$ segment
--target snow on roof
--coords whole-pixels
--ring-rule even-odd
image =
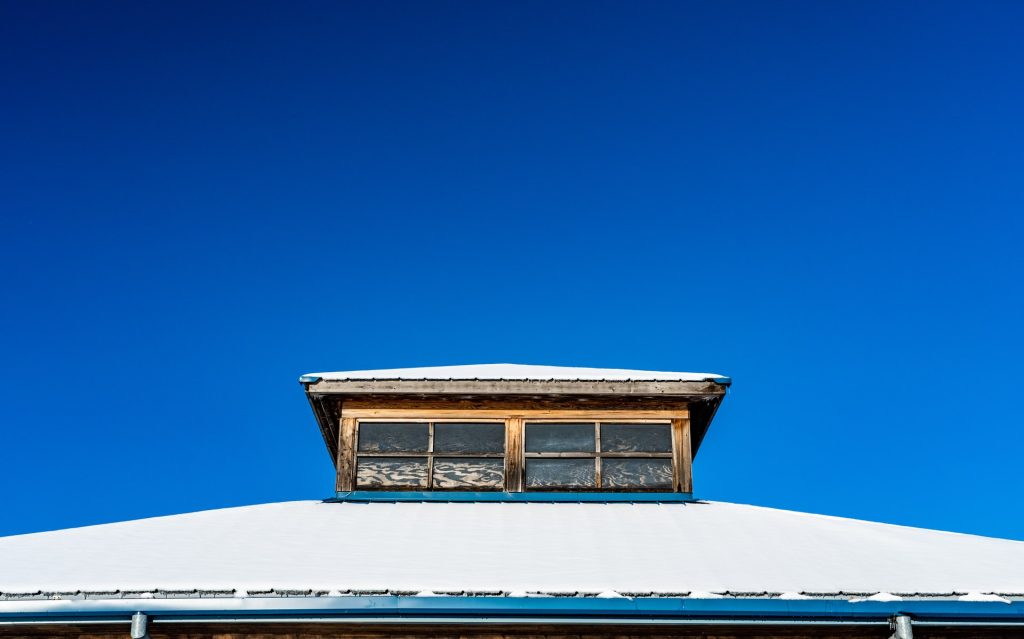
[[[677,504],[417,503],[341,503],[303,501],[234,508],[42,533],[0,538],[0,593],[187,590],[247,592],[281,590],[446,592],[647,593],[858,593],[931,594],[1024,592],[1024,542],[1004,540],[718,502]]]
[[[608,369],[516,364],[481,364],[471,365],[446,366],[312,373],[302,376],[302,380],[313,378],[336,381],[363,380],[456,380],[571,381],[689,381],[728,380],[725,376],[707,373],[667,372],[623,369]]]

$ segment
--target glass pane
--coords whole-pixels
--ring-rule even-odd
[[[569,488],[578,487],[591,488],[596,486],[595,459],[529,458],[526,462],[526,472],[525,476],[527,488]]]
[[[426,452],[428,447],[429,427],[426,422],[406,423],[361,422],[359,426],[358,439],[358,452]]]
[[[602,463],[602,488],[639,488],[672,490],[672,465],[670,459],[641,459],[619,458],[603,458]]]
[[[548,424],[528,423],[525,427],[525,452],[594,452],[596,444],[594,423],[576,423]]]
[[[426,458],[410,458],[400,457],[384,458],[362,457],[357,459],[357,485],[361,488],[406,488],[425,489],[427,485],[427,471],[428,467]]]
[[[623,424],[601,423],[601,451],[606,452],[661,452],[668,453],[672,452],[671,427],[667,424]]]
[[[435,458],[433,468],[433,489],[483,488],[502,488],[504,484],[504,461],[499,459],[448,458]]]
[[[503,423],[440,423],[434,423],[434,451],[445,453],[504,453],[505,439],[505,429]]]

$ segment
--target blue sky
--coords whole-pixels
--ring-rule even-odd
[[[709,371],[730,375],[736,382],[695,462],[695,491],[707,498],[1024,539],[1024,513],[1020,508],[1022,432],[1024,129],[1022,5],[1018,3],[723,2],[5,3],[0,8],[0,111],[4,132],[0,156],[0,407],[1,535],[219,507],[330,495],[333,471],[296,377],[308,371],[491,362]]]

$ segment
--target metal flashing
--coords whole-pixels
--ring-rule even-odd
[[[527,492],[519,493],[497,492],[427,491],[350,491],[336,493],[335,497],[325,499],[324,502],[384,502],[388,503],[403,502],[499,502],[522,503],[684,503],[697,501],[691,493],[670,493],[568,492]]]

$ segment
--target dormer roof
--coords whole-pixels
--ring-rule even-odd
[[[312,373],[304,375],[299,380],[304,383],[312,383],[319,380],[336,381],[404,380],[411,381],[468,381],[472,380],[511,381],[685,381],[693,382],[712,381],[727,386],[731,380],[726,376],[710,373],[675,372],[606,368],[574,367],[499,363],[489,364],[459,365]]]

